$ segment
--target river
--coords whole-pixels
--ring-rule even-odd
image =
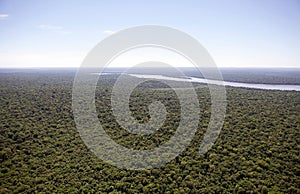
[[[274,90],[296,91],[300,91],[300,85],[289,85],[269,84],[258,84],[248,83],[234,82],[226,81],[212,80],[208,80],[206,79],[193,77],[181,78],[170,77],[161,75],[154,75],[136,74],[128,74],[130,75],[138,78],[155,79],[159,79],[175,81],[184,81],[200,83],[206,83],[218,85],[222,85],[234,87],[247,88],[259,89]]]

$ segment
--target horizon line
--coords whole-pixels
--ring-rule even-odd
[[[51,66],[47,67],[40,66],[37,66],[33,67],[0,67],[0,69],[78,69],[83,67],[77,67],[73,66],[71,67],[65,66],[61,67],[55,66],[56,67]],[[300,69],[300,65],[299,67],[286,66],[288,67],[269,66],[261,66],[257,67],[251,66],[243,66],[239,67],[235,66],[222,66],[216,68],[245,68],[262,69],[264,68],[269,69],[271,68],[276,69],[284,69],[282,68],[289,69]],[[104,67],[107,68],[129,68],[133,66],[115,66],[113,67]],[[196,68],[198,67],[192,66],[177,66],[173,68]],[[170,68],[168,67],[164,67],[157,66],[153,67],[134,67],[137,68]],[[211,68],[209,67],[202,67],[205,68]],[[98,68],[96,67],[91,67],[94,68]]]

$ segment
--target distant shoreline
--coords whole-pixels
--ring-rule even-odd
[[[219,69],[222,74],[224,81],[241,83],[258,84],[286,85],[300,85],[300,68],[282,68],[284,67],[276,68],[237,68],[225,67]],[[76,68],[50,68],[45,67],[41,68],[0,68],[0,74],[21,73],[40,73],[44,74],[51,73],[49,74],[62,73],[69,73],[75,75],[78,69]],[[156,68],[146,67],[140,67],[136,68],[130,68],[128,73],[137,74],[141,74],[162,75],[172,77],[181,77],[183,74],[179,75],[173,68],[169,68],[161,67],[163,68],[154,67]],[[187,77],[204,78],[204,76],[195,68],[189,67],[177,68]],[[118,74],[128,70],[127,68],[122,68],[113,67],[109,68],[106,68],[103,73],[109,73]],[[99,72],[99,69],[88,69],[88,72]]]

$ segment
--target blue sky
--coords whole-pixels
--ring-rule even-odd
[[[19,0],[0,0],[0,67],[66,67],[79,66],[86,55],[97,43],[114,32],[123,29],[133,26],[149,24],[166,25],[186,32],[198,39],[201,44],[207,49],[219,67],[300,67],[300,1],[294,0],[218,0],[205,1],[153,0],[149,1],[143,0],[129,1],[117,0],[84,1],[66,0],[37,1],[29,0],[25,1]],[[134,52],[129,58],[135,58]]]

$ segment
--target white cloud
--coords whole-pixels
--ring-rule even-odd
[[[0,20],[4,20],[7,19],[9,15],[7,14],[0,14]]]
[[[85,53],[75,53],[77,54],[64,53],[16,53],[0,52],[0,68],[22,68],[43,67],[79,67],[85,55]]]
[[[140,64],[147,62],[160,62],[171,65],[171,66],[176,67],[192,67],[194,66],[189,60],[182,56],[172,51],[163,48],[143,47],[141,48],[136,48],[129,50],[124,53],[123,53],[115,58],[110,62],[109,67],[131,67],[135,65]]]
[[[37,28],[41,30],[51,31],[60,33],[67,34],[71,33],[70,31],[66,31],[62,26],[49,25],[45,24],[40,24],[42,25],[38,25]]]
[[[64,28],[60,26],[46,25],[40,25],[36,27],[40,28],[38,29],[47,30],[53,30],[54,31],[61,30]]]
[[[110,30],[106,30],[102,32],[107,35],[110,35],[116,32],[111,30]]]

